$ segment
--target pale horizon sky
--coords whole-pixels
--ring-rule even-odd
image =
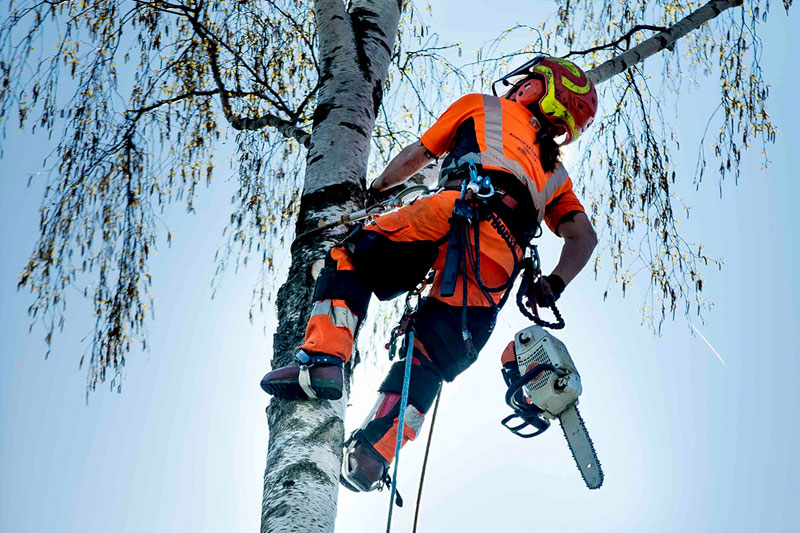
[[[713,172],[696,193],[691,183],[700,131],[715,105],[714,79],[686,92],[675,122],[682,135],[677,191],[695,208],[680,226],[726,264],[720,272],[707,271],[705,293],[715,306],[702,320],[692,320],[702,337],[680,316],[657,336],[641,324],[640,299],[613,294],[603,303],[604,280],[585,272],[570,286],[559,304],[569,326],[556,335],[566,343],[584,380],[580,407],[607,477],[599,491],[586,490],[557,425],[537,439],[518,439],[498,423],[507,414],[499,361],[502,348],[526,323],[511,304],[502,314],[492,338],[474,366],[443,391],[421,509],[420,533],[550,530],[569,532],[790,532],[800,523],[800,463],[797,459],[800,356],[798,268],[800,257],[798,120],[795,58],[800,57],[797,6],[787,17],[779,2],[773,2],[768,22],[762,27],[764,72],[771,85],[769,108],[780,134],[769,150],[773,164],[763,172],[755,149],[744,156],[740,184],[725,181],[722,200]],[[262,333],[262,322],[274,329],[274,313],[247,323],[254,269],[229,273],[213,301],[209,284],[235,184],[224,164],[211,188],[200,192],[194,216],[177,204],[164,215],[176,235],[170,249],[161,238],[153,264],[156,319],[147,323],[150,353],[129,356],[121,395],[102,387],[85,402],[85,369],[77,368],[84,338],[91,333],[90,308],[77,291],[69,297],[69,322],[45,361],[41,327],[27,334],[30,295],[16,290],[17,277],[36,238],[41,181],[26,189],[27,173],[37,171],[48,143],[10,128],[0,169],[0,250],[0,335],[3,339],[0,379],[0,533],[107,533],[257,531],[268,436],[264,411],[269,398],[257,386],[271,359],[272,332]],[[446,41],[464,40],[465,54],[516,22],[538,23],[539,18],[528,5],[491,6],[484,2],[447,0],[434,5],[433,29]],[[389,492],[354,494],[341,489],[337,532],[385,531]],[[410,532],[421,461],[428,433],[427,423],[418,441],[404,448],[398,482],[407,505],[395,510],[392,531]],[[361,424],[389,362],[381,353],[358,368],[346,422],[348,432]],[[540,244],[545,268],[553,268],[559,241],[548,234]],[[552,11],[551,3],[534,5]]]

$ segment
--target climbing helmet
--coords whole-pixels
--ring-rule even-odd
[[[592,122],[597,109],[597,95],[594,87],[583,70],[570,61],[553,57],[539,56],[511,72],[493,84],[493,88],[499,82],[513,87],[504,95],[508,99],[513,93],[515,101],[529,108],[536,106],[542,118],[546,119],[556,130],[556,139],[560,140],[559,144],[566,144],[578,138]],[[529,80],[541,79],[544,84],[544,94],[537,90]]]

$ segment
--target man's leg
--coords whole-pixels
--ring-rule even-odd
[[[343,471],[343,483],[346,487],[356,491],[369,491],[380,485],[386,478],[389,465],[393,461],[399,427],[400,406],[405,366],[405,359],[393,364],[386,378],[378,390],[379,395],[374,407],[365,420],[361,428],[356,431],[348,442]],[[405,411],[402,444],[415,439],[421,430],[424,419],[440,389],[442,379],[427,357],[424,347],[416,339],[413,353],[411,376],[409,384],[408,403]]]
[[[402,445],[418,436],[422,427],[425,415],[429,411],[443,380],[451,381],[475,361],[467,355],[461,330],[461,307],[450,306],[432,297],[423,300],[414,318],[415,339],[409,393],[409,402],[405,415]],[[354,433],[347,445],[346,461],[343,466],[343,484],[352,490],[368,491],[378,487],[385,478],[394,455],[399,426],[399,407],[405,361],[399,361],[392,366],[387,377],[378,390],[379,394],[376,404],[359,430]],[[487,307],[469,307],[467,324],[477,350],[481,349],[489,338],[494,322],[494,311]]]
[[[297,364],[277,369],[265,375],[261,382],[262,388],[269,393],[285,399],[340,399],[343,391],[343,365],[348,361],[353,349],[355,334],[366,313],[372,291],[357,277],[349,253],[340,245],[331,250],[326,261],[326,265],[317,280],[314,297],[315,302],[306,328],[305,341],[296,354]]]
[[[266,392],[287,399],[321,398],[326,399],[341,398],[343,386],[342,366],[351,356],[356,332],[366,313],[370,297],[373,292],[380,300],[387,300],[414,288],[435,263],[448,228],[448,206],[452,210],[452,194],[423,198],[395,212],[377,217],[374,222],[351,233],[342,243],[331,250],[324,269],[317,281],[314,297],[315,304],[306,329],[305,342],[299,347],[297,364],[273,370],[262,379],[261,386]]]

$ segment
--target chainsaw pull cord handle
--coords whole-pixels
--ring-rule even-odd
[[[517,293],[517,304],[521,313],[538,325],[542,327],[554,329],[561,329],[565,327],[565,322],[560,312],[554,302],[548,306],[551,310],[556,320],[555,322],[549,322],[541,318],[538,311],[538,303],[535,298],[535,293],[528,294],[532,285],[542,277],[537,245],[530,245],[531,253],[522,260],[522,280]],[[526,295],[532,305],[529,309],[522,300]]]

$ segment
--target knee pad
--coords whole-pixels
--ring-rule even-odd
[[[315,301],[334,299],[344,300],[347,306],[358,318],[360,323],[366,314],[369,303],[371,292],[361,281],[353,270],[336,270],[335,266],[326,266],[317,278],[313,299]]]
[[[428,412],[439,390],[442,379],[434,369],[424,366],[412,364],[410,377],[408,402],[422,413]],[[405,361],[398,361],[392,365],[388,374],[378,390],[381,393],[393,393],[398,394],[402,393],[405,369]]]

